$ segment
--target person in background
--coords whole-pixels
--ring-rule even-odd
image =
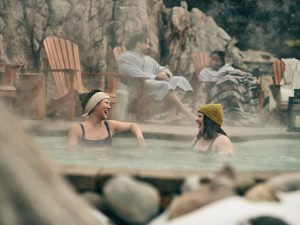
[[[187,91],[188,92],[193,90],[190,84],[187,79],[181,76],[173,76],[171,71],[166,67],[160,65],[156,60],[151,57],[147,55],[149,51],[150,47],[149,39],[147,35],[143,33],[144,34],[136,34],[128,41],[126,45],[127,51],[123,53],[120,57],[118,61],[118,68],[120,72],[124,77],[133,78],[145,78],[145,87],[146,95],[152,98],[157,101],[162,102],[166,102],[169,106],[174,107],[180,112],[188,116],[192,120],[194,121],[196,116],[187,109],[181,100]]]
[[[260,90],[260,85],[257,80],[252,74],[233,67],[229,64],[225,64],[225,53],[222,51],[213,51],[211,55],[210,67],[200,71],[199,80],[203,82],[205,93],[207,96],[206,103],[219,103],[223,105],[226,120],[226,124],[233,126],[247,125],[251,126],[260,124],[260,119],[258,114],[257,114],[259,107],[258,91]],[[209,88],[206,87],[207,84]]]
[[[210,58],[209,67],[207,68],[205,68],[200,71],[199,78],[200,81],[213,81],[223,72],[229,70],[233,70],[234,68],[229,64],[225,64],[225,54],[223,51],[215,50],[210,54]]]
[[[198,112],[198,118],[196,121],[199,126],[199,132],[195,141],[192,147],[196,150],[200,152],[213,152],[229,154],[233,153],[234,148],[232,143],[226,134],[221,127],[223,122],[223,112],[221,104],[207,104],[199,107]]]
[[[110,103],[110,96],[100,90],[96,89],[84,94],[80,97],[83,114],[82,116],[86,118],[84,122],[74,124],[69,131],[67,139],[67,142],[70,147],[73,147],[79,144],[85,146],[93,147],[110,146],[112,143],[112,138],[113,134],[119,132],[130,131],[136,138],[137,144],[141,147],[145,146],[145,141],[141,130],[138,124],[129,122],[122,122],[114,120],[107,120],[109,112],[111,108]]]

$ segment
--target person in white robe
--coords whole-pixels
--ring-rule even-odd
[[[229,64],[225,64],[225,55],[223,51],[215,51],[210,54],[211,58],[210,63],[208,68],[204,68],[200,71],[199,76],[199,80],[202,81],[212,81],[217,80],[218,76],[224,72],[230,70],[236,70]]]
[[[190,84],[187,79],[181,76],[173,76],[172,72],[166,67],[162,66],[154,59],[146,54],[149,52],[150,46],[149,40],[146,34],[135,34],[126,45],[127,51],[123,53],[120,57],[118,61],[118,67],[119,71],[124,77],[135,78],[146,78],[145,83],[146,95],[158,101],[165,101],[171,105],[175,106],[179,111],[187,115],[192,119],[196,119],[196,116],[187,109],[182,102],[180,97],[184,97],[185,93],[193,90]],[[176,91],[182,94],[182,96],[178,96]]]

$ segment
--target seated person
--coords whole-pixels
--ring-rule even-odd
[[[220,103],[223,105],[227,124],[232,125],[250,125],[258,123],[258,118],[253,118],[253,113],[255,113],[257,109],[258,101],[257,96],[255,92],[257,90],[257,86],[256,82],[251,74],[240,70],[233,67],[228,64],[225,64],[225,53],[221,51],[215,51],[211,53],[210,68],[205,68],[200,71],[199,78],[200,81],[215,81],[210,89],[206,89],[207,93],[207,103]]]
[[[218,75],[227,70],[235,69],[228,64],[225,64],[225,53],[222,51],[215,50],[217,51],[213,51],[210,55],[211,58],[209,64],[210,67],[209,68],[205,68],[200,71],[199,78],[200,81],[213,81],[217,79]]]
[[[193,149],[194,149],[200,152],[213,152],[229,154],[233,154],[233,145],[227,135],[221,127],[223,122],[223,112],[221,104],[206,104],[208,105],[203,105],[199,108],[198,113],[198,117],[196,121],[199,126],[199,132],[197,136],[196,140],[193,145]]]
[[[70,147],[73,147],[79,144],[85,146],[95,146],[93,147],[110,146],[112,143],[112,136],[115,132],[119,132],[130,131],[136,137],[137,143],[141,147],[145,145],[145,141],[142,132],[140,128],[136,123],[126,122],[121,122],[113,120],[107,120],[108,114],[111,108],[110,103],[110,97],[105,93],[99,90],[92,90],[88,93],[86,93],[81,96],[81,103],[82,109],[84,114],[82,115],[87,119],[83,122],[74,124],[69,131],[67,139],[67,142]]]
[[[171,72],[168,68],[162,66],[154,59],[146,54],[149,52],[150,46],[149,40],[147,34],[135,34],[126,45],[127,51],[120,56],[118,63],[118,67],[121,74],[126,77],[127,76],[131,78],[145,78],[145,89],[146,95],[154,99],[154,100],[167,102],[171,106],[175,106],[177,110],[183,113],[188,116],[191,120],[195,120],[195,115],[188,111],[182,102],[176,91],[177,89],[183,95],[187,92],[192,91],[192,88],[190,84],[187,79],[181,76],[173,76]]]

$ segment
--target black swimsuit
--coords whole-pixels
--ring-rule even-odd
[[[213,144],[219,135],[216,137],[215,137],[206,150],[202,152],[210,152],[214,150],[212,148]],[[197,137],[197,138],[193,145],[192,146],[193,149],[194,147],[198,141],[199,139],[199,137]]]
[[[112,137],[111,135],[109,126],[107,121],[104,121],[104,124],[107,130],[108,134],[108,136],[106,138],[97,140],[90,140],[85,138],[85,130],[83,124],[79,124],[82,130],[82,137],[80,143],[82,146],[93,147],[110,146],[112,145]]]

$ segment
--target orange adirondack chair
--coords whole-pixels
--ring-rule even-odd
[[[199,80],[199,75],[200,71],[204,68],[209,67],[210,57],[209,53],[205,52],[199,52],[194,54],[193,53],[192,59],[194,67],[195,73],[195,82],[193,82],[193,86],[194,90],[192,98],[192,103],[193,109],[194,111],[197,106],[197,98],[200,90],[204,87],[203,91],[206,93],[208,92],[211,87],[216,83],[214,82],[209,82],[211,81],[204,82]]]
[[[287,110],[288,102],[284,102],[280,101],[280,91],[281,81],[283,78],[284,73],[285,69],[285,65],[283,61],[282,60],[278,60],[272,63],[274,64],[272,66],[273,70],[273,85],[270,86],[273,96],[276,102],[276,108],[280,109],[284,109]]]
[[[58,97],[50,101],[47,105],[47,112],[52,112],[56,110],[60,107],[66,105],[69,107],[69,118],[73,119],[75,115],[76,103],[78,99],[79,94],[89,91],[83,84],[82,79],[82,73],[80,63],[79,50],[78,45],[71,41],[66,39],[55,37],[47,37],[43,43],[45,51],[47,56],[49,67],[49,71],[54,81]],[[110,95],[112,105],[116,103],[115,86],[110,84],[114,83],[113,74],[111,73],[98,73],[99,77],[109,77],[111,82],[108,86],[104,91]]]
[[[121,81],[125,82],[123,83],[130,82],[134,82],[135,85],[137,89],[137,93],[139,97],[138,97],[135,111],[137,116],[137,118],[139,121],[143,121],[145,118],[145,113],[146,95],[144,90],[144,84],[145,78],[127,78],[121,77]],[[123,47],[118,46],[113,49],[113,52],[117,63],[120,56],[126,49]]]

